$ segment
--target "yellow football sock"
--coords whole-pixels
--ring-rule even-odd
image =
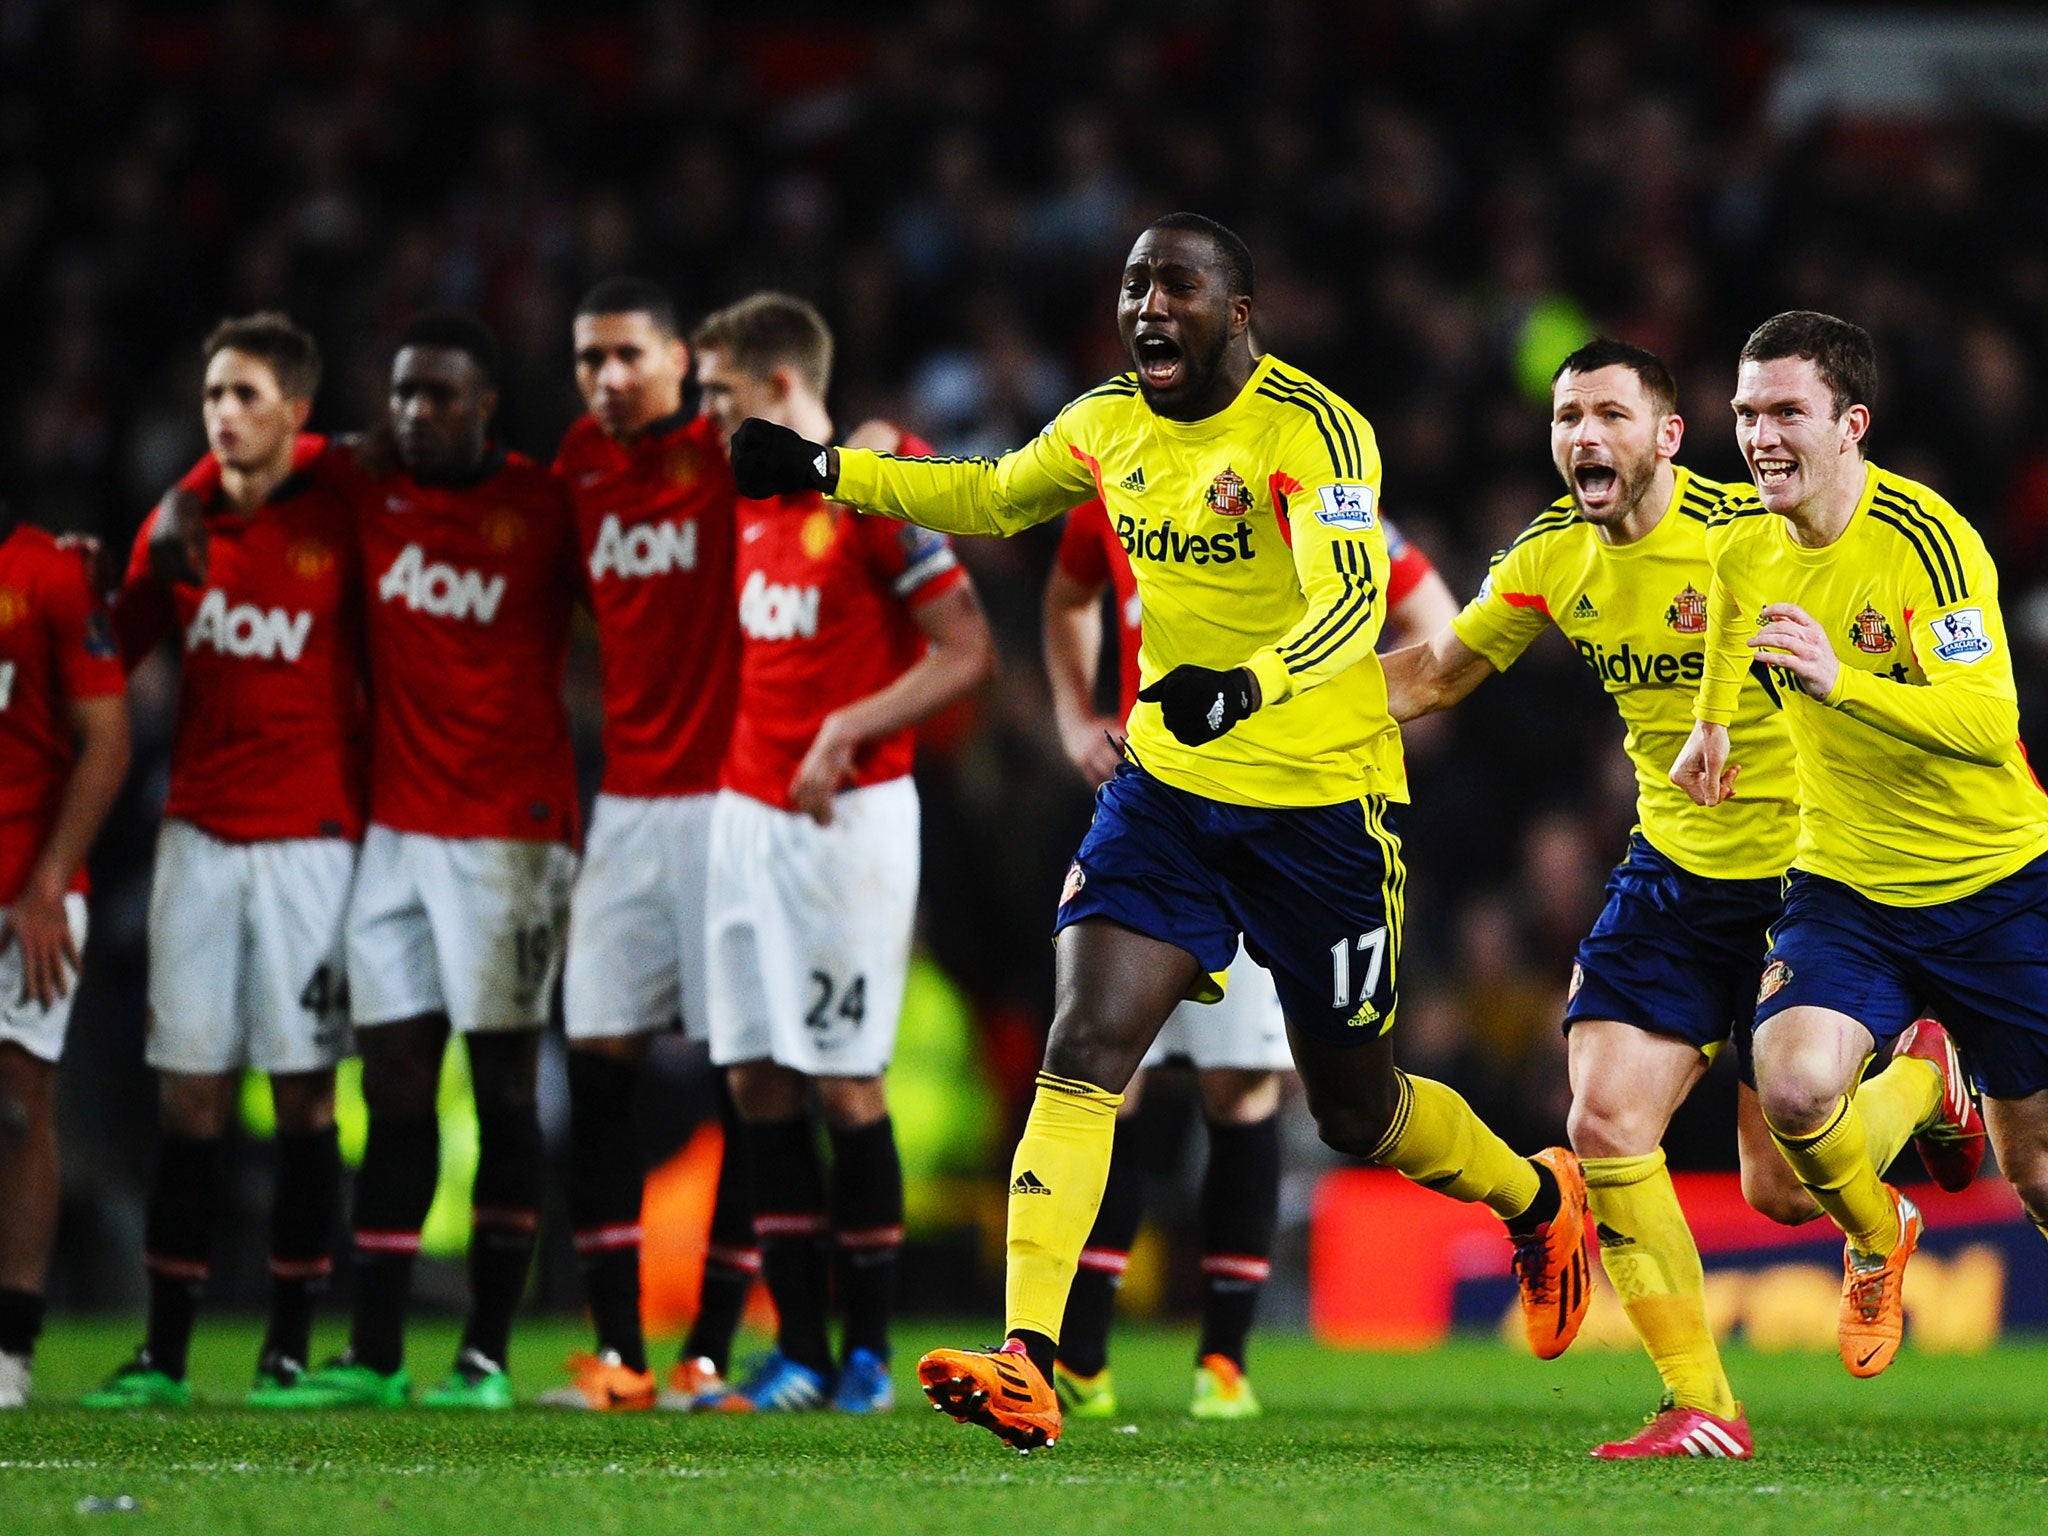
[[[1057,1341],[1078,1258],[1098,1213],[1111,1159],[1116,1113],[1124,1098],[1089,1084],[1040,1072],[1032,1107],[1013,1159],[1008,1212],[1006,1291],[1007,1329],[1031,1329]]]
[[[1891,1196],[1871,1163],[1869,1140],[1855,1100],[1845,1095],[1820,1131],[1808,1136],[1787,1136],[1773,1127],[1771,1132],[1792,1171],[1859,1252],[1887,1256],[1898,1243],[1898,1220]]]
[[[1737,1409],[1706,1314],[1703,1267],[1660,1149],[1640,1157],[1582,1158],[1589,1205],[1597,1226],[1602,1262],[1630,1321],[1652,1359],[1667,1390],[1678,1405],[1703,1409],[1723,1418],[1732,1418]]]
[[[1883,1071],[1866,1080],[1854,1090],[1854,1101],[1862,1119],[1870,1165],[1881,1176],[1915,1133],[1932,1120],[1941,1105],[1941,1077],[1933,1063],[1918,1057],[1895,1058]]]
[[[1466,1202],[1482,1201],[1505,1219],[1522,1214],[1533,1203],[1541,1186],[1534,1164],[1514,1151],[1480,1119],[1458,1093],[1434,1080],[1399,1073],[1400,1099],[1392,1124],[1369,1160],[1393,1168],[1423,1186]]]

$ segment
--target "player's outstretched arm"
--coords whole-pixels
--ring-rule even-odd
[[[1668,775],[1671,781],[1686,792],[1695,803],[1704,807],[1711,807],[1733,797],[1740,766],[1729,761],[1729,735],[1725,725],[1698,720]]]
[[[887,686],[828,715],[792,781],[789,793],[796,806],[823,826],[833,820],[833,798],[852,771],[856,754],[866,742],[891,735],[927,719],[985,682],[994,669],[995,645],[972,585],[962,581],[911,609],[929,644],[925,655]]]
[[[0,915],[0,951],[15,943],[21,948],[24,998],[44,1008],[66,996],[81,963],[64,906],[66,895],[124,781],[130,761],[129,727],[124,693],[109,693],[72,700],[68,713],[80,746],[51,830],[15,902]]]
[[[1429,640],[1381,655],[1381,663],[1386,679],[1389,712],[1398,723],[1454,706],[1473,691],[1496,670],[1487,657],[1468,646],[1446,622]]]
[[[1123,721],[1099,714],[1094,707],[1095,681],[1101,653],[1102,631],[1101,600],[1103,585],[1083,583],[1055,564],[1043,600],[1043,653],[1061,745],[1069,760],[1091,785],[1100,785],[1115,773],[1122,759]]]

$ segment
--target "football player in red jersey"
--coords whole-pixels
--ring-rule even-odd
[[[60,1190],[54,1107],[55,1085],[86,929],[84,858],[122,784],[130,758],[125,683],[106,613],[92,590],[85,563],[41,528],[20,521],[0,503],[0,1192],[0,1409],[24,1407],[29,1393],[32,1356],[44,1315],[43,1285],[54,1238]]]
[[[902,1177],[882,1080],[893,1045],[908,968],[918,880],[919,812],[911,771],[914,726],[982,683],[993,665],[993,643],[971,586],[944,537],[853,512],[809,493],[739,504],[737,569],[742,646],[740,705],[712,822],[708,944],[712,1059],[726,1067],[748,1138],[761,1263],[779,1315],[778,1348],[725,1405],[740,1410],[889,1408],[888,1325],[902,1225]],[[832,339],[817,311],[797,299],[760,293],[708,318],[694,336],[704,408],[727,433],[751,415],[778,421],[820,442],[834,436],[825,405]],[[827,1337],[828,1239],[836,1250],[844,1335],[836,1372]],[[833,1147],[831,1191],[826,1188],[808,1108],[814,1088]],[[894,452],[929,451],[883,427]]]
[[[642,1408],[658,1400],[640,1323],[640,1216],[645,1169],[634,1125],[634,1095],[651,1036],[679,1024],[690,1040],[708,1040],[704,927],[710,816],[738,698],[740,640],[734,596],[734,489],[716,425],[683,410],[689,355],[670,294],[647,280],[618,276],[599,283],[583,298],[573,323],[577,383],[589,410],[566,433],[554,465],[576,515],[584,573],[599,638],[605,767],[572,900],[564,992],[571,1113],[570,1211],[597,1348],[570,1361],[571,1382],[541,1396],[546,1405],[596,1409]],[[660,1404],[685,1409],[721,1400],[733,1334],[759,1268],[738,1120],[719,1074],[724,1150],[698,1311]]]
[[[1069,1294],[1053,1383],[1071,1417],[1111,1417],[1120,1408],[1107,1358],[1114,1302],[1143,1216],[1146,1179],[1123,1133],[1137,1109],[1145,1069],[1179,1058],[1195,1066],[1210,1146],[1203,1188],[1203,1313],[1190,1413],[1197,1418],[1236,1419],[1262,1411],[1245,1373],[1247,1337],[1269,1267],[1279,1202],[1281,1074],[1292,1069],[1279,998],[1270,975],[1240,949],[1223,998],[1214,1004],[1180,1003],[1169,1018],[1125,1092],[1105,1194]],[[1099,498],[1068,513],[1043,603],[1045,660],[1061,741],[1069,759],[1092,786],[1108,780],[1121,762],[1124,727],[1137,698],[1142,621],[1136,579],[1120,537]],[[1456,601],[1428,558],[1388,523],[1389,616],[1381,647],[1389,649],[1430,636],[1457,612]],[[1118,620],[1119,708],[1113,719],[1094,708],[1105,591],[1113,592]]]
[[[174,639],[181,655],[177,724],[151,891],[148,1062],[159,1074],[162,1135],[149,1201],[145,1257],[151,1298],[144,1347],[84,1403],[104,1408],[185,1406],[187,1350],[200,1296],[208,1279],[226,1170],[226,1136],[236,1113],[244,1067],[269,1074],[278,1130],[278,1174],[271,1235],[272,1310],[250,1401],[259,1407],[306,1369],[315,1289],[327,1281],[342,1177],[334,1114],[334,1065],[349,1052],[341,931],[363,826],[361,594],[352,507],[295,464],[295,437],[311,409],[321,364],[313,338],[277,313],[226,321],[204,342],[203,418],[217,469],[201,514],[208,532],[205,579],[164,583],[150,573],[150,546],[161,512],[140,531],[115,616],[129,666]]]

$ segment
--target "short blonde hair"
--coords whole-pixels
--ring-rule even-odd
[[[711,348],[725,352],[736,367],[765,380],[779,367],[792,368],[821,399],[829,387],[834,345],[831,332],[816,308],[800,298],[775,292],[759,292],[706,316],[693,333],[690,344],[700,353]]]

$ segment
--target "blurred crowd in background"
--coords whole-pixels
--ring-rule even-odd
[[[1525,0],[905,0],[898,4],[401,4],[354,0],[186,5],[0,0],[0,491],[28,517],[126,549],[152,501],[200,452],[198,340],[220,316],[281,308],[317,333],[329,359],[314,426],[353,429],[379,413],[392,335],[420,307],[472,309],[505,343],[504,441],[544,461],[575,412],[568,316],[590,282],[623,271],[667,282],[692,316],[765,286],[813,299],[837,328],[836,419],[893,416],[957,455],[1018,445],[1065,400],[1123,366],[1111,317],[1122,254],[1149,218],[1190,207],[1236,226],[1258,258],[1257,338],[1352,401],[1379,431],[1387,509],[1465,597],[1496,548],[1560,491],[1547,457],[1548,372],[1565,350],[1600,329],[1658,349],[1681,379],[1687,464],[1740,479],[1727,404],[1737,347],[1754,323],[1789,306],[1833,310],[1874,331],[1884,368],[1872,453],[1945,492],[1984,533],[2000,561],[2029,723],[2039,723],[2048,632],[2048,133],[2022,116],[1979,113],[1873,121],[1772,111],[1792,33],[1696,0],[1657,0],[1605,10]],[[1566,1093],[1558,1020],[1571,959],[1630,824],[1633,786],[1612,712],[1575,654],[1551,639],[1457,712],[1409,735],[1414,803],[1400,823],[1412,872],[1398,1048],[1408,1064],[1449,1079],[1519,1145],[1560,1140]],[[1037,603],[1057,529],[962,545],[1004,645],[1002,678],[926,746],[925,949],[964,1005],[995,1105],[1029,1082],[1051,1007],[1050,913],[1090,799],[1059,754],[1038,659]],[[131,1251],[154,1118],[140,1059],[143,919],[172,688],[154,671],[138,679],[138,773],[98,852],[91,985],[74,1024],[64,1129],[74,1193],[56,1294],[107,1300],[105,1250]],[[1732,1078],[1719,1070],[1673,1132],[1677,1166],[1732,1166]],[[596,744],[588,636],[574,682],[587,759]],[[1299,1137],[1293,1214],[1320,1154]]]

